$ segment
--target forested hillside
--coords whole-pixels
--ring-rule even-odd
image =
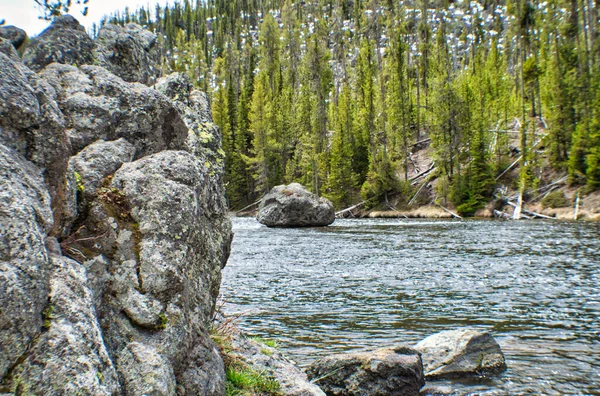
[[[224,139],[228,199],[232,208],[240,208],[254,201],[276,184],[298,181],[341,208],[363,200],[382,203],[392,197],[405,205],[421,185],[410,182],[409,169],[415,174],[413,154],[418,144],[430,144],[431,166],[421,170],[430,181],[434,177],[436,198],[453,203],[461,213],[470,214],[490,200],[499,180],[523,193],[538,187],[544,170],[567,173],[569,183],[590,191],[600,188],[600,51],[597,0],[501,1],[477,1],[313,0],[298,2],[278,0],[215,0],[191,2],[186,1],[168,7],[130,11],[110,17],[105,22],[119,23],[138,22],[159,33],[166,45],[165,70],[188,72],[199,89],[210,91],[215,122],[221,127]],[[498,178],[516,158],[518,175],[509,180]]]

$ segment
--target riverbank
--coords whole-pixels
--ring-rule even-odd
[[[583,196],[579,195],[579,203],[576,210],[577,195],[578,189],[567,187],[558,191],[563,193],[568,205],[564,207],[554,208],[546,207],[538,200],[530,204],[524,204],[522,209],[558,220],[565,221],[573,221],[577,212],[577,220],[592,221],[600,221],[600,190]],[[457,216],[456,209],[452,206],[444,208],[433,203],[408,209],[387,209],[357,210],[353,213],[346,215],[350,218],[399,218],[422,219],[451,219]],[[492,201],[475,213],[474,218],[493,218],[498,217],[498,213],[504,213],[506,218],[512,218],[514,208],[509,205],[502,205]],[[242,212],[230,212],[230,216],[241,217],[256,217],[256,208]],[[498,208],[503,209],[498,212]]]

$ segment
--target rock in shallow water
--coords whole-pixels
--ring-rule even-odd
[[[326,226],[334,222],[335,218],[335,212],[332,203],[328,200],[311,193],[298,183],[293,183],[289,185],[282,185],[274,187],[262,200],[260,204],[257,216],[257,220],[261,223],[270,227],[297,227]]]
[[[342,354],[325,357],[314,362],[308,367],[307,372],[309,379],[321,387],[327,395],[344,396],[405,396],[418,395],[420,388],[424,386],[423,366],[419,353],[411,348],[401,346],[394,348],[382,349],[372,352]]]
[[[506,367],[504,356],[496,340],[488,333],[472,329],[460,329],[441,332],[428,337],[417,344],[414,348],[422,353],[423,362],[426,378],[453,378],[472,375],[485,375],[504,371]]]

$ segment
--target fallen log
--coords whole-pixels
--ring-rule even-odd
[[[261,202],[261,200],[259,200],[255,202],[233,213],[236,215],[242,212],[255,206]]]
[[[431,142],[431,138],[426,138],[428,139],[424,139],[416,142],[410,145],[410,147],[418,146],[418,145],[429,142],[430,140]]]
[[[434,203],[446,212],[450,214],[454,217],[459,219],[463,219],[462,217],[446,208],[441,205],[437,203]]]
[[[424,182],[413,196],[409,202],[408,203],[409,207],[412,204],[418,195],[424,187],[425,186],[429,183],[425,182]]]
[[[371,200],[366,200],[347,208],[335,213],[335,217],[338,218],[339,216],[348,212],[350,212],[351,215],[353,210],[361,206],[370,201]]]
[[[418,180],[424,176],[428,174],[432,171],[436,169],[435,166],[435,161],[433,161],[428,169],[422,172],[411,178],[409,178],[409,180],[411,183],[411,185],[415,185]]]
[[[543,218],[546,219],[554,219],[556,218],[552,217],[538,213],[527,210],[521,207],[519,215],[527,219],[531,219],[532,218],[528,216]],[[518,207],[518,205],[512,202],[508,201],[507,200],[507,204],[515,208],[515,214]]]
[[[507,219],[511,219],[511,216],[508,214],[502,211],[496,210],[494,208],[493,212],[494,216],[500,218]]]

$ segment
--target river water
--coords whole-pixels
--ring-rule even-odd
[[[260,225],[252,218],[233,218],[234,237],[231,256],[223,274],[222,293],[226,313],[244,312],[240,324],[247,333],[277,340],[281,349],[302,365],[327,354],[378,348],[403,343],[412,344],[436,332],[468,326],[491,331],[506,355],[508,370],[498,377],[461,382],[443,382],[462,394],[600,394],[600,224],[535,221],[374,220],[339,220],[325,228],[273,229]]]

